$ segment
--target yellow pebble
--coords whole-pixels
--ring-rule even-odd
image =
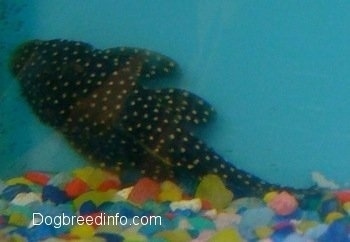
[[[107,241],[103,238],[97,237],[91,237],[93,238],[77,239],[69,240],[69,242],[105,242]],[[45,242],[62,242],[60,241],[56,240],[51,241],[45,240]],[[62,240],[62,241],[63,242],[67,242],[67,240]]]
[[[10,215],[8,223],[12,225],[23,226],[24,226],[28,225],[29,221],[26,217],[19,213],[14,212]]]
[[[310,229],[311,228],[315,227],[318,223],[314,221],[310,221],[306,220],[304,221],[300,221],[302,222],[298,223],[296,227],[298,231],[302,232],[303,233]]]
[[[116,226],[115,224],[111,223],[106,223],[101,225],[96,228],[96,233],[105,233],[118,234],[122,232],[124,228],[122,227],[124,226]]]
[[[97,206],[98,206],[104,202],[110,201],[114,199],[115,193],[113,190],[110,190],[106,192],[94,191],[90,191],[86,193],[85,193],[73,200],[73,204],[77,209],[85,202],[90,200],[91,201]]]
[[[344,210],[349,214],[350,214],[350,202],[345,202],[343,205]]]
[[[147,237],[144,236],[134,231],[124,231],[126,232],[122,232],[121,234],[124,238],[123,242],[146,242],[148,241]]]
[[[328,214],[325,219],[325,222],[329,224],[336,220],[341,218],[345,216],[341,213],[337,212],[332,212]]]
[[[270,227],[266,226],[262,226],[260,227],[259,227],[255,229],[255,233],[259,239],[264,239],[269,237],[273,232],[273,231]]]
[[[161,191],[159,195],[159,199],[161,202],[166,201],[178,201],[182,199],[182,190],[174,183],[170,181],[166,181],[161,184]]]
[[[231,228],[225,228],[215,233],[212,238],[210,238],[209,242],[224,242],[231,241],[240,242],[244,242],[244,241],[240,235],[235,229]]]
[[[93,226],[87,224],[84,224],[80,225],[75,225],[71,228],[70,233],[71,235],[76,236],[80,238],[90,238],[94,236],[94,230]]]
[[[8,185],[22,184],[29,185],[33,185],[33,183],[27,179],[23,177],[14,177],[16,178],[12,178],[8,180],[5,182],[7,186]]]
[[[200,198],[209,201],[213,207],[219,210],[226,208],[232,201],[233,197],[233,193],[228,189],[225,186],[225,185],[219,176],[210,174],[203,177],[197,188],[195,196],[196,198]]]
[[[106,180],[107,173],[103,171],[103,170],[99,168],[95,168],[87,166],[83,168],[75,170],[73,173],[75,174],[75,176],[79,178],[88,184],[90,188],[94,189],[98,188],[98,187],[102,182]]]
[[[265,202],[266,203],[268,203],[279,193],[274,191],[272,192],[270,192],[266,193],[263,199]]]
[[[187,231],[179,229],[175,229],[177,230],[166,230],[159,232],[155,235],[155,237],[159,237],[167,241],[168,242],[188,242],[192,240],[191,236],[189,235]]]
[[[57,238],[53,237],[55,238],[50,238],[43,240],[46,242],[65,242],[69,241],[70,242],[105,242],[107,241],[103,238],[99,237],[83,238],[77,239],[72,239],[66,240],[68,239],[61,239]],[[23,241],[26,242],[27,242],[27,240]]]

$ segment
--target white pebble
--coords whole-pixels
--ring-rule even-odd
[[[204,212],[204,216],[213,220],[217,217],[218,213],[216,209],[212,209],[208,210]]]
[[[125,199],[127,199],[133,188],[133,186],[127,188],[125,188],[117,192],[117,195]]]
[[[198,212],[201,208],[201,200],[198,198],[194,198],[196,199],[172,202],[170,205],[171,210],[174,211],[178,209],[180,210],[184,210],[188,209],[194,212]]]
[[[28,192],[30,193],[20,193],[15,196],[15,197],[11,202],[11,204],[22,206],[24,206],[33,202],[42,202],[41,197],[38,195],[32,192]]]
[[[318,187],[322,188],[331,189],[336,190],[334,189],[339,189],[340,186],[333,181],[332,180],[328,180],[325,176],[320,173],[316,171],[315,171],[313,172],[312,173],[312,180],[316,183]]]

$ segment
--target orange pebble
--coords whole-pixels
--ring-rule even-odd
[[[202,202],[201,209],[204,210],[209,210],[213,208],[211,203],[207,200],[203,199],[201,199],[201,204]]]
[[[50,178],[51,177],[47,174],[42,172],[34,171],[29,171],[25,173],[24,177],[29,180],[33,182],[34,183],[41,185],[46,185]]]
[[[141,204],[148,200],[152,200],[150,199],[156,200],[160,192],[160,184],[149,178],[141,178],[135,185],[129,195],[128,199],[133,202],[139,204]]]
[[[89,190],[89,186],[82,180],[79,178],[73,178],[71,181],[66,184],[64,189],[67,195],[72,198],[76,197],[88,191]]]
[[[116,178],[112,179],[108,179],[102,182],[97,189],[99,191],[107,191],[111,189],[118,190],[120,188],[121,184],[119,179],[115,179]]]
[[[339,201],[343,204],[347,202],[350,202],[350,190],[343,190],[345,191],[340,191],[335,193],[335,195]]]

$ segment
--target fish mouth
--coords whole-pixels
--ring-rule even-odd
[[[30,64],[32,59],[35,52],[35,47],[39,44],[40,40],[32,40],[25,42],[15,48],[12,53],[11,57],[8,64],[9,69],[13,76],[14,76],[18,78],[19,77],[21,72],[25,69],[26,66]]]

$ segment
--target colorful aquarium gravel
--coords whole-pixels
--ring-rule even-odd
[[[21,177],[16,177],[2,182],[0,188],[0,241],[7,241],[135,241],[238,241],[288,241],[292,242],[313,241],[349,241],[350,229],[350,191],[338,191],[326,192],[322,195],[312,195],[297,198],[286,192],[271,192],[262,197],[247,197],[236,199],[232,193],[226,189],[219,177],[212,175],[205,176],[193,194],[185,194],[185,189],[170,181],[158,182],[146,177],[140,179],[132,186],[125,186],[118,176],[98,168],[84,167],[73,171],[53,174],[34,171],[28,172]]]
[[[149,241],[211,241],[216,242],[239,241],[349,241],[349,231],[350,191],[325,191],[320,188],[329,183],[316,174],[319,187],[300,189],[271,184],[239,168],[224,159],[195,135],[192,128],[207,123],[215,113],[213,107],[199,96],[182,89],[149,87],[145,83],[167,77],[176,77],[179,68],[174,60],[157,52],[133,47],[117,47],[106,49],[98,49],[85,42],[60,39],[48,40],[30,40],[18,46],[10,59],[10,73],[18,80],[22,94],[36,116],[44,123],[62,134],[75,150],[101,168],[88,167],[56,174],[48,174],[37,171],[29,171],[21,177],[16,177],[2,183],[0,191],[0,239],[11,241]]]

